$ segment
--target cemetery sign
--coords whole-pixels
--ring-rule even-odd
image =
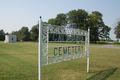
[[[85,57],[87,57],[87,72],[89,72],[89,38],[90,30],[88,27],[88,31],[79,29],[71,28],[63,26],[59,26],[47,24],[42,24],[42,21],[40,16],[39,23],[39,58],[38,56],[39,60],[39,80],[41,79],[41,66],[49,65],[52,64],[61,62],[75,59]],[[63,46],[49,47],[49,43],[53,42],[52,43],[56,42],[54,43],[60,42],[58,43],[71,42],[85,42],[85,45],[71,46]],[[50,35],[53,38],[49,38]],[[49,51],[50,49],[50,52]],[[49,55],[50,54],[50,57]]]

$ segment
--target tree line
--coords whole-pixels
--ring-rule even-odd
[[[98,12],[99,11],[94,11],[90,14],[86,11],[82,9],[77,9],[79,10],[72,10],[65,14],[64,13],[56,14],[58,15],[54,18],[48,20],[48,22],[44,22],[44,23],[49,24],[62,26],[63,25],[71,24],[76,28],[87,30],[89,26],[90,30],[90,41],[94,42],[95,43],[101,39],[105,39],[105,40],[109,39],[109,35],[110,35],[109,33],[111,29],[110,27],[104,24],[102,17],[103,16],[102,13]],[[16,31],[12,31],[11,35],[12,34],[13,35],[17,35],[17,40],[19,41],[23,40],[24,41],[38,41],[39,27],[39,25],[37,24],[35,25],[34,25],[30,31],[29,31],[28,27],[23,26],[20,30]],[[4,37],[3,37],[6,33],[5,34],[3,30],[0,30],[0,40],[4,40]]]

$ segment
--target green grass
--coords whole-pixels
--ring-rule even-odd
[[[120,47],[120,45],[119,41],[115,41],[113,42],[115,46]]]
[[[63,44],[59,43],[61,44],[56,43],[50,43],[50,46],[53,46],[51,45],[54,44],[53,47],[55,44],[55,46],[59,45],[84,45],[86,43],[84,42],[80,42],[82,43],[76,42],[77,43],[75,44],[75,42],[69,42],[65,43],[61,43]],[[97,43],[95,44],[94,42],[90,42],[90,45],[100,45],[104,45],[108,43],[108,41],[97,41]]]
[[[59,63],[46,66],[43,66],[42,69],[41,74],[42,72],[42,80],[120,80],[120,58],[119,59],[120,54],[120,50],[118,49],[100,48],[90,47],[90,73],[86,73],[87,59],[88,58],[84,58],[68,61]],[[38,80],[38,43],[36,42],[26,42],[10,43],[6,43],[0,42],[0,80]],[[49,46],[65,46],[76,45],[74,44],[63,44],[53,43],[55,44],[50,43]]]

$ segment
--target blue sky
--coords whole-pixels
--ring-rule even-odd
[[[87,11],[88,11],[89,15],[92,11],[98,11],[103,14],[103,20],[106,25],[112,28],[111,32],[110,33],[110,37],[115,40],[116,39],[114,33],[114,28],[116,24],[118,18],[120,18],[120,0],[0,0],[0,30],[2,29],[6,32],[12,33],[10,32],[15,31],[16,31],[21,29],[24,25],[25,26],[29,28],[29,31],[32,27],[32,26],[37,24],[40,15],[41,17],[42,15],[42,20],[47,22],[50,18],[55,18],[57,14],[62,13],[67,13],[72,10],[83,9]]]

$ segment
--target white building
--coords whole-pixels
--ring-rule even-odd
[[[17,36],[15,35],[5,35],[5,38],[4,43],[16,43],[17,41]]]

